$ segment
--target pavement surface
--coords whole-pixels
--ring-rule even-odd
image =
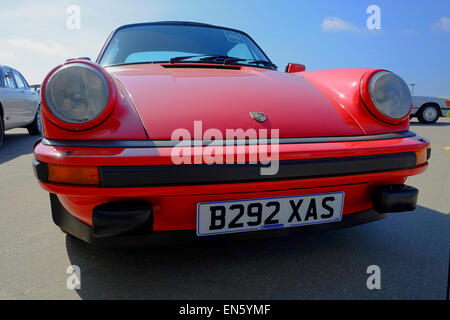
[[[450,147],[450,117],[432,125],[421,125],[413,120],[410,129],[432,141],[432,159],[427,173],[409,179],[407,183],[420,189],[419,204],[416,212],[393,214],[381,221],[348,229],[307,235],[297,234],[282,238],[221,243],[199,244],[171,247],[122,249],[93,247],[62,233],[52,222],[48,194],[39,187],[33,176],[31,164],[33,143],[38,138],[28,136],[22,128],[7,132],[7,141],[0,151],[0,299],[262,299],[448,299],[450,238]],[[78,265],[81,271],[81,289],[73,290],[67,288],[67,268],[71,265]],[[379,265],[381,273],[381,289],[369,290],[366,285],[368,277],[367,268],[372,265]]]

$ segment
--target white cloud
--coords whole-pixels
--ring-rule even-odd
[[[450,18],[446,17],[441,17],[439,21],[432,26],[432,30],[435,31],[441,30],[444,31],[450,32]]]
[[[328,17],[323,20],[323,21],[321,26],[323,31],[355,31],[358,29],[351,24],[352,23],[347,22],[340,18],[336,17]]]
[[[8,39],[7,41],[9,45],[15,48],[28,50],[42,55],[56,56],[60,56],[67,57],[68,51],[62,45],[54,41],[48,43],[36,41],[29,40],[24,38],[14,38],[12,39]]]

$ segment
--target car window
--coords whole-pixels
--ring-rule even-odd
[[[19,73],[15,71],[13,71],[14,78],[17,85],[17,88],[20,89],[26,89],[26,86]]]
[[[153,52],[139,52],[133,53],[130,55],[125,59],[125,63],[137,63],[145,61],[168,61],[173,57],[179,56],[183,56],[196,55],[196,53],[190,52],[168,51],[157,51]]]
[[[6,69],[3,78],[5,86],[5,88],[16,88],[16,84],[15,84],[11,71],[7,70]]]
[[[254,56],[250,50],[249,47],[241,43],[240,43],[235,46],[229,51],[227,53],[228,56],[237,57],[239,57],[245,59],[256,59],[258,58]]]
[[[19,75],[23,82],[25,86],[25,88],[29,90],[30,88],[30,87],[24,76],[20,73],[18,72]]]

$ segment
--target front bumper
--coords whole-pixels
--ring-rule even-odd
[[[394,136],[388,139],[375,139],[368,141],[358,139],[346,141],[313,141],[279,144],[280,171],[274,176],[260,176],[259,166],[247,165],[188,165],[174,166],[170,157],[172,148],[168,146],[147,146],[144,140],[141,145],[113,145],[119,142],[112,142],[104,146],[92,145],[79,144],[75,142],[59,143],[38,143],[35,148],[35,173],[42,187],[52,195],[52,207],[55,223],[65,230],[78,236],[79,229],[90,229],[81,238],[89,242],[97,243],[107,242],[105,235],[96,228],[93,213],[99,206],[120,202],[148,203],[151,207],[151,219],[136,213],[136,219],[143,222],[144,227],[136,229],[132,222],[125,230],[107,229],[111,236],[126,233],[152,233],[151,238],[156,239],[161,232],[180,231],[187,234],[196,232],[196,203],[244,199],[277,197],[336,192],[345,192],[346,196],[343,211],[343,221],[355,219],[350,217],[368,211],[365,221],[378,220],[381,214],[373,211],[374,190],[384,186],[403,185],[408,176],[419,174],[426,169],[429,156],[419,159],[418,155],[429,149],[430,144],[425,139],[409,134],[402,137]],[[81,166],[96,166],[100,168],[100,182],[98,186],[81,186],[51,182],[46,175],[46,164]],[[78,223],[69,223],[77,227],[69,227],[57,218],[62,210]],[[410,210],[415,203],[414,196],[409,193],[406,207],[388,212]],[[248,145],[241,152],[249,153]],[[316,228],[328,228],[328,224]]]

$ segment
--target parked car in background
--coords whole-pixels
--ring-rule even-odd
[[[439,98],[435,97],[419,96],[413,96],[413,108],[411,114],[412,117],[417,117],[420,122],[429,124],[434,123],[441,117],[445,117],[450,109],[450,99]]]
[[[9,67],[0,65],[0,147],[3,143],[5,130],[21,127],[27,128],[30,135],[37,135],[41,134],[40,101],[40,97],[37,91],[33,90],[19,71]]]

